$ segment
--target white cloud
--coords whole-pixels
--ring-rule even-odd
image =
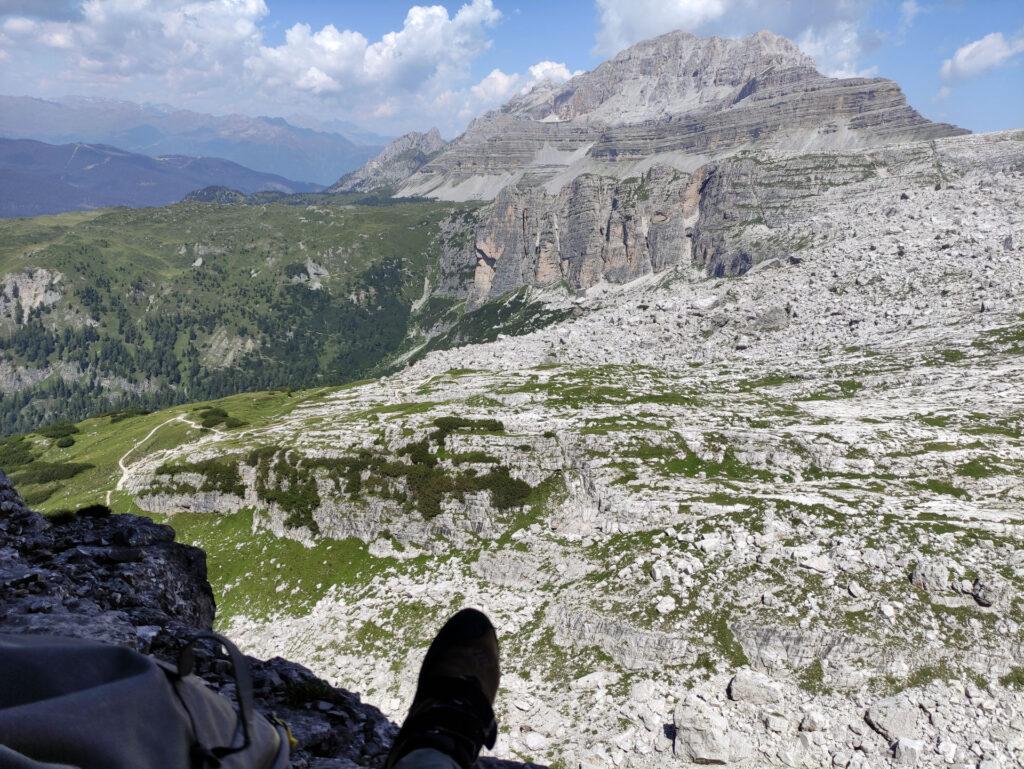
[[[860,34],[857,26],[851,22],[838,22],[820,30],[811,27],[803,32],[796,42],[803,51],[814,59],[819,69],[825,74],[832,77],[869,77],[877,73],[877,66],[859,70],[858,63],[862,52]]]
[[[24,37],[34,34],[39,27],[38,23],[28,18],[27,17],[9,17],[4,21],[3,30],[6,34],[17,37]]]
[[[9,17],[4,23],[5,32],[11,33],[20,47],[30,52],[33,46],[65,50],[68,55],[61,78],[66,82],[83,81],[90,85],[104,81],[122,82],[142,76],[154,76],[184,92],[222,86],[226,72],[238,69],[240,52],[254,50],[261,34],[257,23],[268,13],[264,0],[86,0],[63,20],[57,19],[62,3],[48,3],[47,18]]]
[[[571,72],[564,63],[549,61],[541,61],[529,67],[530,77],[534,83],[538,83],[542,81],[549,81],[556,84],[564,83],[576,75],[582,74],[582,71]]]
[[[904,30],[913,25],[915,19],[923,10],[919,3],[915,0],[903,0],[900,6],[900,25]]]
[[[74,45],[74,35],[72,31],[66,28],[62,29],[58,27],[51,27],[38,36],[39,42],[48,47],[62,49],[71,49]]]
[[[1024,51],[1024,35],[1008,42],[1000,32],[994,32],[959,48],[950,59],[944,61],[940,70],[942,78],[947,81],[962,80],[976,76],[1005,64]]]
[[[600,26],[594,51],[603,55],[612,55],[637,41],[678,29],[693,30],[708,22],[722,17],[734,2],[730,0],[595,0],[599,13]]]
[[[471,95],[480,102],[486,104],[497,104],[506,101],[521,89],[522,78],[518,73],[507,74],[498,68],[494,69],[478,83],[472,86],[469,90]]]
[[[465,91],[446,91],[437,102],[438,109],[457,109],[461,119],[468,119],[486,110],[500,106],[515,96],[527,94],[536,86],[545,81],[557,85],[567,81],[583,71],[570,71],[565,63],[545,60],[529,66],[527,75],[516,73],[506,73],[499,69],[494,69],[480,81]]]
[[[413,6],[408,12],[401,30],[388,33],[372,45],[361,33],[328,25],[314,33],[308,24],[296,24],[287,31],[284,43],[278,47],[260,46],[258,52],[245,60],[246,69],[259,83],[273,87],[295,88],[302,91],[355,95],[374,90],[384,100],[386,92],[397,90],[409,92],[449,83],[465,76],[470,62],[491,45],[485,31],[499,20],[500,14],[491,0],[472,0],[451,17],[443,6]]]
[[[433,119],[429,108],[444,91],[452,91],[461,107],[470,98],[468,82],[472,63],[491,46],[490,31],[502,16],[492,0],[468,0],[450,13],[443,5],[409,5],[402,27],[372,40],[357,31],[328,24],[318,29],[299,22],[288,29],[281,44],[268,45],[264,33],[269,3],[284,4],[282,0],[0,0],[0,48],[54,95],[74,91],[140,99],[176,100],[201,109],[266,111],[266,102],[285,104],[294,109],[338,109],[360,117],[403,120],[405,126]],[[540,77],[512,75],[517,89]],[[545,72],[555,80],[569,71],[563,66]],[[451,130],[454,112],[441,115]]]

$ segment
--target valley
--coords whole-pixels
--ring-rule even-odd
[[[858,757],[966,755],[982,739],[992,760],[1013,761],[1021,668],[1024,383],[1020,213],[1005,204],[1021,195],[1021,138],[1013,134],[948,139],[937,145],[949,174],[945,186],[914,175],[865,179],[836,192],[805,222],[829,237],[790,260],[768,259],[741,277],[716,277],[687,262],[620,286],[600,284],[579,295],[527,287],[527,296],[561,319],[527,333],[427,354],[399,374],[337,388],[245,394],[141,416],[103,417],[80,423],[67,449],[38,434],[20,440],[38,457],[11,475],[44,511],[110,498],[113,508],[165,520],[208,553],[221,627],[256,655],[285,654],[345,687],[362,691],[396,719],[413,690],[412,664],[438,620],[464,602],[485,607],[499,624],[509,671],[500,711],[504,754],[568,766],[663,766],[667,760],[738,765],[853,763]],[[86,467],[65,480],[31,484],[36,463]]]

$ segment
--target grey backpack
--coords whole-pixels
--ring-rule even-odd
[[[74,639],[45,636],[0,634],[0,769],[283,769],[289,762],[289,735],[282,723],[273,723],[254,711],[252,682],[244,657],[229,641],[212,633],[198,636],[215,639],[227,652],[235,674],[238,709],[192,673],[191,646],[186,647],[176,667],[127,648]]]

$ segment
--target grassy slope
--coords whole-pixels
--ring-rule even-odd
[[[240,394],[213,401],[183,405],[117,421],[108,416],[87,419],[77,425],[79,432],[73,435],[74,444],[66,448],[57,447],[56,442],[33,433],[26,438],[32,443],[37,462],[66,463],[85,463],[94,466],[59,484],[60,488],[36,507],[44,512],[73,508],[105,500],[106,491],[113,489],[120,475],[118,462],[124,456],[127,465],[147,454],[171,448],[199,437],[201,431],[175,419],[182,415],[198,424],[197,413],[209,407],[219,407],[247,424],[234,430],[239,434],[244,430],[272,423],[306,400],[319,397],[323,390],[292,392],[280,390]],[[129,494],[113,491],[111,502],[116,512],[140,512],[134,505]],[[21,490],[28,496],[38,489],[27,484]]]
[[[129,493],[112,491],[111,506],[117,512],[132,512],[173,524],[180,541],[201,546],[207,551],[210,581],[218,588],[218,621],[222,625],[238,614],[260,617],[284,610],[296,614],[304,613],[333,585],[353,585],[368,579],[382,567],[382,559],[371,559],[364,544],[355,540],[325,541],[310,549],[295,541],[253,531],[251,510],[229,515],[182,513],[169,518],[145,513],[135,506]],[[58,448],[53,440],[34,434],[27,437],[38,462],[61,463],[86,463],[94,466],[60,483],[60,489],[36,507],[44,512],[77,508],[104,500],[119,478],[118,460],[127,454],[127,464],[142,456],[198,438],[200,431],[174,419],[182,414],[193,420],[202,409],[216,406],[247,423],[235,432],[270,424],[303,402],[321,397],[325,389],[289,393],[285,391],[245,393],[211,402],[182,406],[112,422],[108,415],[79,422],[72,447]],[[39,490],[38,486],[23,486],[25,495]]]

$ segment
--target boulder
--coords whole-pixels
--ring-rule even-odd
[[[828,719],[824,714],[816,710],[809,710],[802,718],[799,725],[799,730],[803,732],[814,732],[823,731],[828,728]]]
[[[920,730],[917,723],[919,709],[904,696],[898,696],[879,701],[868,710],[865,719],[870,726],[891,744],[897,743],[900,739],[916,739],[920,737]]]
[[[971,594],[979,605],[986,607],[1005,608],[1009,603],[1011,592],[1009,586],[1003,578],[993,573],[987,573],[977,576],[972,585]]]
[[[910,576],[912,584],[930,594],[940,594],[948,591],[950,583],[949,569],[944,565],[935,561],[925,560],[919,560]]]
[[[897,765],[904,766],[916,766],[925,750],[924,742],[920,740],[904,739],[897,740],[894,755]]]
[[[728,695],[731,700],[739,702],[746,702],[757,705],[763,705],[778,702],[781,696],[778,686],[769,678],[763,674],[748,668],[743,668],[736,673],[728,685]]]
[[[677,755],[692,763],[706,765],[726,765],[729,761],[729,731],[728,724],[722,715],[702,701],[681,704],[674,713],[674,723],[676,731],[675,750]]]

